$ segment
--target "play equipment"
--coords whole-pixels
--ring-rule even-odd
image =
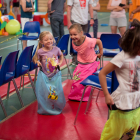
[[[20,30],[20,24],[15,18],[14,20],[15,16],[12,12],[12,10],[11,8],[9,14],[9,15],[2,16],[1,11],[0,12],[0,35],[8,36],[10,34],[16,34],[17,35],[22,33]],[[1,7],[2,7],[1,3],[0,6]],[[10,7],[12,8],[12,6]]]
[[[39,25],[43,25],[43,20],[40,15],[34,15],[33,17],[33,21],[37,21],[41,24]]]
[[[6,17],[8,20],[14,19],[14,17],[10,15],[5,15],[1,17],[2,21],[5,21]]]
[[[16,18],[13,12],[12,11],[12,4],[10,7],[10,12],[7,14],[13,16],[15,20]]]
[[[0,27],[1,27],[1,25],[3,22],[1,18],[2,14],[0,9]],[[0,35],[2,35],[2,32],[5,30],[3,29],[0,30]],[[2,4],[0,4],[0,8],[2,7]]]
[[[15,33],[19,32],[20,28],[20,24],[17,20],[13,19],[11,20],[7,23],[5,27],[6,31],[10,34],[17,34]]]
[[[49,25],[50,23],[50,22],[48,18],[48,13],[44,14],[46,15],[41,15],[41,18],[45,18],[45,20]]]
[[[9,34],[13,34],[17,33],[20,29],[20,24],[16,22],[19,22],[17,21],[11,21],[16,18],[15,17],[15,16],[12,11],[12,6],[10,6],[10,11],[8,15],[2,16],[1,10],[0,13],[0,35],[8,36]],[[2,4],[0,4],[0,9],[2,6]],[[5,29],[4,28],[6,28],[6,32]]]

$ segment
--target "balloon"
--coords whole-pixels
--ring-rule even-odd
[[[13,19],[11,20],[7,23],[5,28],[6,32],[8,32],[10,34],[16,34],[20,29],[20,24],[17,20]]]

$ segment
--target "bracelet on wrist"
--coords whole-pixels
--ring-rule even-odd
[[[133,14],[134,14],[134,12],[130,12]]]

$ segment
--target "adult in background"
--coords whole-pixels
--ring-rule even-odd
[[[31,21],[33,20],[32,16],[32,12],[34,12],[35,11],[32,0],[20,0],[21,15],[21,19],[22,31],[24,28],[24,26],[26,22]],[[23,41],[23,50],[27,45],[27,41]],[[27,34],[28,36],[28,33]]]
[[[126,0],[109,0],[109,2],[107,6],[107,9],[110,10],[111,10],[109,25],[111,26],[111,32],[114,34],[118,33],[117,32],[117,28],[118,28],[121,35],[122,36],[126,30],[127,22],[125,11],[122,6],[122,5],[126,5]]]
[[[56,42],[58,42],[60,38],[64,35],[64,27],[63,20],[64,16],[63,18],[63,13],[65,12],[66,8],[66,0],[49,0],[48,3],[48,13],[50,16],[50,21],[52,32],[54,37],[58,37],[58,41]]]
[[[12,0],[11,3],[13,6],[15,16],[17,19],[17,15],[20,14],[19,7],[19,0]]]
[[[93,13],[92,5],[93,1],[94,0],[83,0],[85,1],[79,0],[67,0],[67,6],[68,4],[67,11],[67,22],[68,30],[70,26],[74,23],[79,23],[81,25],[84,32],[85,33],[87,33],[88,29],[88,10],[90,14],[90,25],[94,24]]]
[[[98,27],[98,22],[97,11],[100,10],[100,5],[99,0],[93,0],[93,4],[92,5],[94,18],[93,31],[93,37],[97,39]],[[89,15],[88,28],[88,34],[90,30],[90,17]],[[97,46],[96,48],[97,44],[95,47],[96,50]]]
[[[124,8],[129,8],[129,24],[128,29],[130,26],[131,22],[135,19],[139,20],[140,22],[140,0],[130,0],[132,1],[129,0],[128,3],[129,4],[123,7]]]

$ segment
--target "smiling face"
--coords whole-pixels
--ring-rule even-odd
[[[73,42],[77,44],[79,41],[80,43],[80,39],[81,39],[83,35],[83,31],[79,32],[78,31],[76,28],[73,28],[69,30],[70,36],[70,37],[73,41]]]
[[[46,34],[40,42],[43,46],[44,45],[45,48],[49,50],[53,47],[53,36],[49,34],[47,34],[47,36]]]

